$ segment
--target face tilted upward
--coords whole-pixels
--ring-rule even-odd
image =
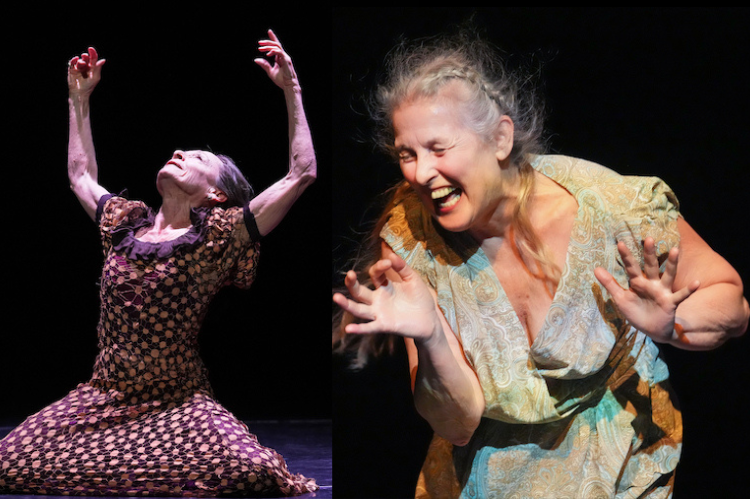
[[[163,197],[168,193],[181,193],[189,197],[204,198],[209,191],[215,188],[222,162],[214,154],[204,151],[185,151],[177,150],[160,171],[157,177],[157,186]]]

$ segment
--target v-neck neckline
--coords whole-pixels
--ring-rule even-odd
[[[564,263],[561,273],[560,278],[547,310],[544,315],[544,319],[540,330],[536,332],[532,342],[530,334],[510,300],[495,271],[491,261],[480,245],[477,245],[477,252],[486,264],[487,272],[508,304],[508,308],[512,313],[513,320],[521,329],[524,333],[525,342],[529,350],[533,350],[535,345],[540,343],[540,337],[544,334],[550,313],[557,301],[561,290],[565,285],[565,277],[568,273],[573,246],[574,235],[581,221],[581,215],[583,206],[576,193],[571,190],[568,186],[564,185],[554,178],[534,168],[534,171],[538,172],[554,182],[572,196],[576,202],[577,208],[568,238]]]

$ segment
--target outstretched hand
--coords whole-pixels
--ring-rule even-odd
[[[299,85],[297,77],[292,62],[291,58],[284,50],[279,40],[273,31],[269,29],[268,33],[270,40],[259,40],[259,50],[269,57],[273,57],[273,65],[267,59],[261,58],[257,58],[254,62],[264,69],[272,81],[278,86],[283,89],[290,89]]]
[[[89,47],[88,51],[78,56],[73,57],[69,62],[68,67],[68,87],[71,94],[89,95],[101,79],[101,69],[106,60],[100,59],[97,52],[93,47]]]
[[[434,296],[431,290],[413,270],[396,254],[390,253],[387,258],[378,261],[368,270],[374,286],[373,290],[359,283],[355,272],[349,271],[345,278],[345,283],[351,295],[351,299],[347,299],[343,294],[336,293],[333,298],[334,302],[347,312],[368,322],[347,324],[345,331],[352,334],[393,333],[406,337],[425,340],[430,339],[440,324]],[[388,274],[391,270],[397,273],[389,278]]]
[[[602,268],[595,269],[594,274],[612,297],[617,307],[632,325],[658,342],[667,342],[671,340],[675,325],[676,308],[699,288],[701,282],[695,281],[677,291],[673,291],[679,258],[679,249],[675,247],[670,250],[664,272],[661,276],[653,238],[648,237],[644,242],[644,269],[621,241],[617,245],[623,261],[630,285],[628,289],[622,288],[608,271]]]

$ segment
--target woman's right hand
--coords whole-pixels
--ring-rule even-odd
[[[97,51],[93,47],[89,47],[87,52],[73,58],[69,61],[68,70],[68,84],[70,95],[89,96],[101,78],[101,69],[106,59],[99,59]]]
[[[345,283],[352,297],[348,299],[341,294],[334,295],[334,300],[342,309],[367,322],[346,324],[345,333],[357,334],[392,333],[404,336],[409,362],[416,409],[430,424],[435,432],[455,445],[464,446],[469,442],[481,419],[485,406],[484,395],[477,376],[467,361],[458,337],[453,333],[438,306],[436,293],[397,255],[383,243],[383,257],[368,270],[374,287],[370,289],[359,282],[354,271],[347,272]]]
[[[359,282],[354,271],[349,271],[345,278],[345,283],[351,295],[351,300],[338,292],[333,296],[334,302],[344,310],[367,322],[348,324],[345,328],[346,333],[355,334],[391,333],[421,341],[430,341],[437,331],[442,331],[434,293],[410,267],[395,253],[391,252],[370,267],[369,274],[374,286],[373,290]]]

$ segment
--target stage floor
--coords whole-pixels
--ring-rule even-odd
[[[307,477],[315,478],[321,489],[316,492],[297,497],[304,498],[329,499],[333,497],[332,488],[332,426],[330,420],[284,420],[280,421],[245,421],[251,432],[255,434],[262,445],[273,448],[284,457],[291,472],[301,474]],[[0,494],[0,498],[7,499],[38,498],[42,496],[8,495]],[[4,437],[12,428],[0,425],[0,438]],[[56,496],[44,496],[43,497],[52,499]]]

